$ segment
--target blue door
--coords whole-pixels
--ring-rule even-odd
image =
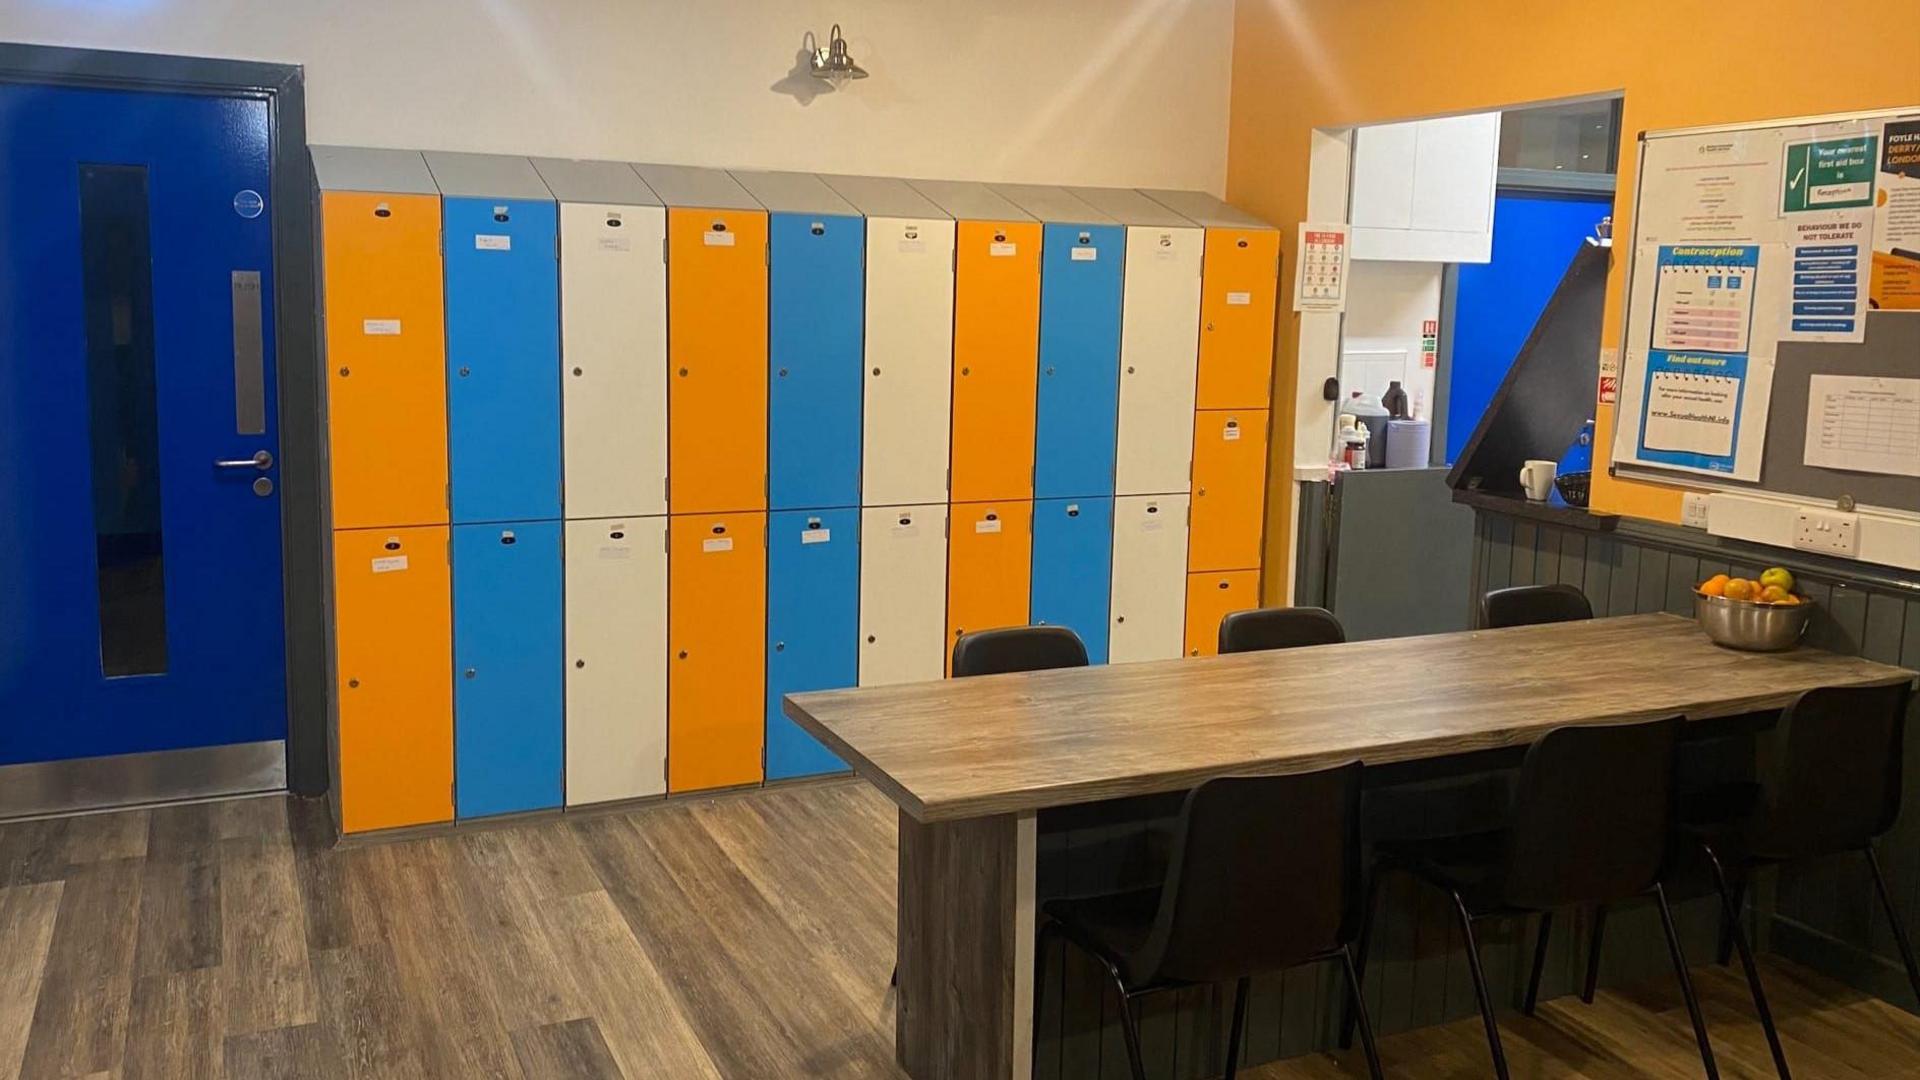
[[[559,806],[562,797],[563,665],[562,565],[561,528],[557,521],[506,525],[460,525],[452,529],[455,720],[455,788],[457,817],[473,817]]]
[[[770,374],[768,464],[771,509],[858,506],[862,431],[865,221],[861,217],[777,213],[770,215],[769,342]]]
[[[0,545],[0,765],[277,740],[286,735],[283,614],[268,107],[263,100],[0,84]]]
[[[1034,507],[1030,615],[1034,624],[1067,626],[1080,635],[1093,664],[1107,662],[1111,556],[1113,527],[1113,499],[1107,498],[1037,500]]]
[[[843,688],[858,685],[859,557],[859,509],[775,512],[769,517],[768,566],[766,778],[776,780],[846,769],[842,761],[783,715],[781,696],[808,690]]]
[[[1120,334],[1125,232],[1123,227],[1047,224],[1044,231],[1036,438],[1035,497],[1112,495],[1115,483]]]
[[[445,291],[448,375],[449,465],[454,523],[556,519],[560,517],[560,378],[558,344],[557,209],[553,202],[449,198],[444,200]]]

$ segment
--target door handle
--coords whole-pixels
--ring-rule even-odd
[[[270,468],[273,464],[273,455],[268,451],[263,449],[256,452],[249,458],[243,459],[221,460],[215,460],[213,464],[216,468],[225,469],[240,469],[251,468],[264,471]]]

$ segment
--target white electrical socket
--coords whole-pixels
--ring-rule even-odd
[[[1857,514],[1833,511],[1801,510],[1797,512],[1793,544],[1795,548],[1838,557],[1859,558],[1859,519]]]
[[[1707,494],[1697,493],[1684,493],[1682,504],[1683,515],[1681,523],[1683,526],[1705,530],[1709,528],[1709,506],[1710,498]]]

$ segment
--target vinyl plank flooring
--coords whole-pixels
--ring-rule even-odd
[[[594,1021],[588,1017],[515,1032],[512,1039],[526,1080],[620,1080],[625,1075],[604,1042]]]
[[[224,1049],[224,1071],[226,1076],[251,1080],[309,1080],[330,1075],[337,1054],[328,1039],[326,1029],[317,1022],[228,1037]]]
[[[431,1076],[422,1047],[424,1043],[423,1025],[428,1022],[401,986],[400,974],[383,944],[316,951],[310,956],[315,983],[321,1002],[321,1021],[328,1029],[338,1056],[333,1073],[356,1080]]]
[[[142,860],[130,859],[93,863],[70,871],[65,880],[20,1074],[31,1077],[81,1075],[114,1068],[121,1060],[127,1033],[127,1020],[133,981],[136,929],[141,898]]]
[[[174,1080],[178,1078],[217,1078],[223,1075],[224,1012],[218,971],[204,968],[145,975],[133,984],[126,1049],[118,1074],[124,1080]]]
[[[215,834],[218,838],[221,967],[230,1035],[312,1024],[317,1018],[309,967],[305,915],[283,799],[249,799],[216,805]]]
[[[64,884],[58,881],[0,889],[0,1077],[17,1075],[25,1052],[60,907]]]
[[[453,852],[454,890],[469,933],[486,961],[483,972],[500,1015],[513,1025],[542,1026],[584,1016],[576,984],[537,922],[538,887],[528,880],[522,864],[514,857],[507,842],[508,830],[475,835]]]

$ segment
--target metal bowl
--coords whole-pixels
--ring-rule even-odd
[[[1695,613],[1697,622],[1712,641],[1722,646],[1748,651],[1776,652],[1794,648],[1804,632],[1812,612],[1813,604],[1803,599],[1798,605],[1775,605],[1696,594]]]

